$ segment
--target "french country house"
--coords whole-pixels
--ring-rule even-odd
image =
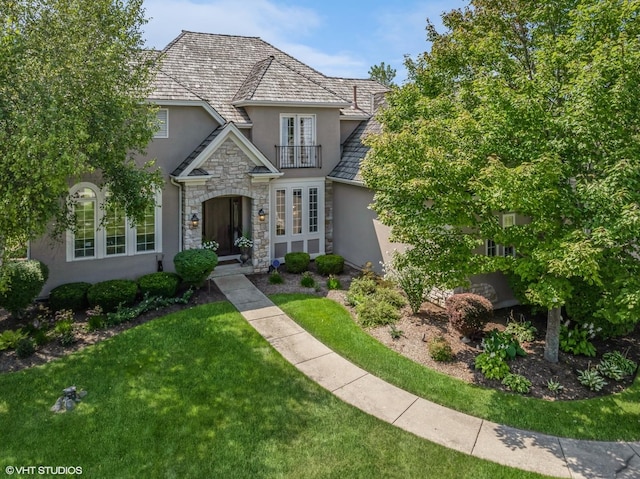
[[[30,256],[48,264],[51,273],[43,294],[60,284],[78,281],[95,282],[109,279],[137,277],[158,270],[173,271],[173,256],[181,250],[200,247],[204,240],[216,240],[221,262],[234,262],[241,252],[234,242],[241,235],[252,238],[251,260],[243,271],[266,272],[275,259],[283,262],[286,252],[305,251],[313,257],[332,252],[359,266],[368,261],[378,265],[387,246],[379,241],[375,215],[367,208],[372,198],[358,177],[358,164],[365,152],[358,138],[371,127],[374,112],[387,88],[372,80],[328,77],[258,38],[198,33],[184,31],[158,54],[160,66],[149,101],[157,105],[160,127],[141,161],[154,158],[164,177],[164,189],[157,194],[156,207],[149,211],[144,222],[131,227],[126,219],[100,207],[109,191],[100,190],[98,177],[87,176],[80,182],[70,185],[69,194],[74,196],[78,226],[59,242],[46,237],[30,243]],[[103,226],[104,215],[110,215]]]
[[[388,89],[374,80],[328,77],[257,37],[219,35],[184,31],[161,51],[157,53],[160,68],[154,83],[154,92],[148,100],[158,106],[159,129],[140,162],[154,158],[164,177],[164,188],[157,193],[156,207],[148,211],[144,222],[131,227],[127,219],[101,207],[108,192],[99,188],[99,177],[88,176],[76,184],[70,184],[69,193],[75,200],[77,227],[58,242],[46,237],[30,243],[30,256],[47,264],[51,272],[42,296],[60,284],[79,281],[92,283],[110,279],[134,279],[157,270],[173,271],[173,256],[181,250],[200,247],[204,241],[216,240],[221,264],[215,271],[238,268],[241,250],[234,243],[241,235],[251,238],[253,245],[250,259],[239,272],[266,272],[276,259],[282,263],[287,252],[307,251],[312,258],[329,252],[341,255],[356,268],[371,263],[378,272],[396,246],[388,242],[389,232],[370,208],[374,193],[363,185],[359,167],[368,150],[361,141],[367,135],[381,130],[374,116]],[[484,295],[498,307],[515,303],[504,278],[499,273],[472,278],[470,290]],[[508,249],[487,243],[485,254],[512,254]]]

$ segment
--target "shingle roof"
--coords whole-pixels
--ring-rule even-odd
[[[192,153],[170,174],[173,176],[178,176],[189,167],[194,160],[206,149],[223,130],[222,125],[210,133]],[[195,170],[190,173],[190,175],[202,175],[203,170],[199,172]],[[208,174],[205,171],[204,174]]]
[[[200,97],[162,71],[159,71],[156,76],[153,86],[154,86],[154,90],[150,97],[153,100],[203,100]]]
[[[373,116],[362,122],[347,139],[343,145],[342,156],[340,161],[328,176],[332,178],[358,182],[362,182],[362,178],[360,170],[362,162],[370,148],[363,144],[363,140],[367,135],[381,133],[381,124]],[[373,95],[369,100],[375,110],[383,101],[382,94]]]
[[[342,115],[361,117],[371,113],[370,97],[372,93],[384,91],[384,87],[375,81],[367,80],[357,80],[327,77],[315,70],[257,37],[252,37],[199,33],[184,31],[161,52],[161,71],[156,80],[156,99],[192,99],[196,97],[209,103],[227,122],[243,123],[251,121],[243,107],[233,105],[234,101],[282,101],[318,103],[335,103],[337,108],[353,100],[353,85],[358,87],[358,108],[347,107],[342,109]]]
[[[324,86],[315,79],[310,78],[286,65],[271,55],[266,59],[256,63],[237,93],[233,99],[234,103],[249,102],[282,102],[320,104],[335,104],[337,108],[349,102]]]

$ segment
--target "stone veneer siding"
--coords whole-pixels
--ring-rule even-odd
[[[325,254],[329,254],[333,253],[333,182],[329,181],[325,181]]]
[[[191,228],[190,219],[195,212],[201,220],[203,218],[202,203],[210,199],[221,196],[244,196],[252,199],[250,212],[251,224],[251,236],[254,243],[251,262],[255,272],[266,272],[270,264],[269,221],[260,221],[258,217],[259,208],[263,208],[268,216],[269,194],[269,181],[254,181],[249,174],[256,165],[247,156],[231,139],[228,139],[199,167],[209,173],[210,177],[204,184],[193,184],[185,183],[183,202],[183,249],[200,248],[202,239],[202,223],[196,228]]]

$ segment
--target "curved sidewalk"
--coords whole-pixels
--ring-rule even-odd
[[[630,443],[587,441],[555,437],[500,425],[443,407],[400,389],[372,375],[343,358],[314,338],[277,307],[243,275],[221,276],[213,279],[220,290],[250,324],[284,357],[310,378],[346,402],[376,417],[421,437],[452,449],[508,466],[553,476],[576,479],[615,478],[640,478],[640,442]]]

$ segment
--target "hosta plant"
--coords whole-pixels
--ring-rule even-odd
[[[601,390],[607,383],[604,379],[600,373],[597,368],[588,367],[585,371],[578,371],[578,379],[581,384],[587,387],[591,390],[596,392]]]
[[[597,367],[598,370],[603,376],[616,381],[619,381],[623,379],[625,375],[621,368],[613,361],[609,360],[603,360]]]
[[[592,357],[596,355],[596,349],[590,340],[594,338],[597,332],[594,328],[593,323],[586,323],[581,326],[577,324],[571,329],[569,329],[569,320],[565,324],[561,325],[559,346],[562,351],[576,355],[583,355]]]
[[[523,315],[521,315],[520,320],[516,320],[513,315],[513,311],[511,311],[505,332],[513,336],[519,343],[530,342],[534,340],[537,329],[532,325],[530,321],[525,321]]]
[[[603,354],[603,362],[609,362],[614,364],[622,371],[625,376],[630,376],[634,374],[637,368],[637,364],[632,360],[628,359],[624,353],[624,355],[618,351],[606,352],[608,353]]]
[[[483,352],[476,357],[475,362],[475,368],[481,371],[487,379],[503,379],[510,371],[509,366],[504,358],[495,352]]]
[[[564,386],[557,381],[553,380],[554,379],[549,379],[547,382],[547,386],[548,390],[556,395],[560,393],[563,389],[564,391]]]
[[[508,373],[502,380],[502,384],[506,386],[510,390],[521,394],[525,394],[529,392],[532,384],[528,379],[521,375],[517,374]]]

